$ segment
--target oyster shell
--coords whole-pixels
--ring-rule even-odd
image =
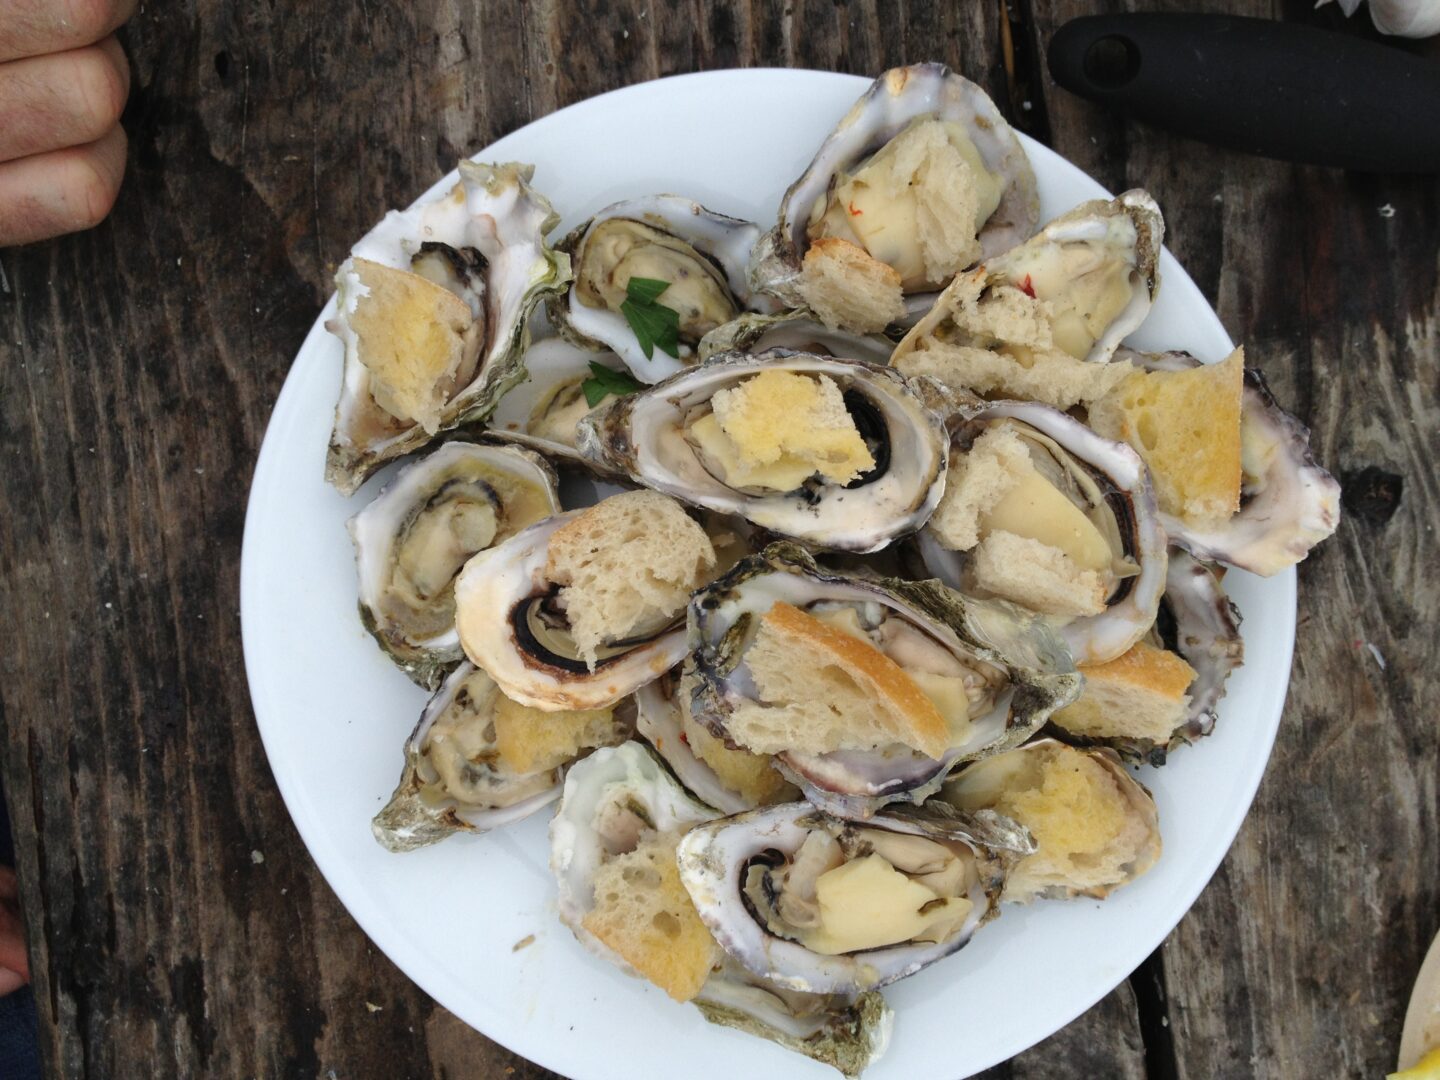
[[[1217,719],[1217,705],[1225,693],[1228,676],[1244,663],[1244,643],[1240,633],[1241,614],[1227,596],[1217,572],[1182,550],[1171,548],[1166,587],[1157,628],[1163,644],[1183,658],[1197,673],[1188,691],[1190,700],[1186,720],[1175,732],[1170,744],[1171,749],[1181,743],[1193,743],[1212,732]]]
[[[1112,200],[1083,203],[1050,223],[1025,243],[957,277],[898,345],[890,362],[908,376],[928,375],[954,387],[987,396],[1039,401],[1064,409],[1103,395],[1131,370],[1127,363],[1110,363],[1121,340],[1144,322],[1159,286],[1158,266],[1164,229],[1158,206],[1147,193],[1133,189]]]
[[[523,357],[525,378],[502,396],[488,420],[488,431],[497,438],[517,442],[552,457],[581,460],[576,444],[577,427],[580,421],[609,397],[608,392],[592,406],[589,402],[585,385],[594,379],[593,365],[598,365],[618,374],[627,370],[615,354],[581,348],[561,338],[550,338],[530,345]]]
[[[917,528],[928,518],[943,492],[947,445],[942,425],[897,373],[877,366],[778,349],[756,355],[724,354],[643,392],[617,399],[588,416],[580,425],[579,446],[586,459],[625,473],[638,482],[682,500],[719,512],[738,515],[767,530],[830,548],[862,552],[878,550],[898,536]],[[695,424],[713,415],[711,401],[719,391],[732,389],[745,380],[771,370],[831,380],[844,397],[845,406],[870,451],[875,466],[848,483],[830,482],[815,471],[794,490],[741,490],[730,486],[698,447]]]
[[[699,344],[699,356],[702,362],[725,352],[761,353],[774,347],[841,359],[862,361],[881,366],[887,365],[895,343],[880,334],[862,335],[828,327],[804,308],[771,315],[746,313],[706,334]]]
[[[1129,446],[1102,438],[1069,415],[1034,402],[998,402],[954,416],[953,475],[946,499],[919,538],[920,552],[929,571],[950,586],[968,594],[1003,595],[1010,587],[1000,565],[977,576],[984,550],[986,514],[996,514],[1003,502],[1008,512],[1004,534],[1017,534],[1039,554],[1063,541],[1087,553],[1097,543],[1110,551],[1109,566],[1097,563],[1091,572],[1104,608],[1091,615],[1053,609],[1051,615],[1079,664],[1096,664],[1117,658],[1143,637],[1154,622],[1166,581],[1167,545],[1145,464]],[[1049,510],[1050,501],[1034,501],[1027,487],[1023,501],[1011,507],[1009,496],[989,498],[982,489],[971,493],[968,456],[991,429],[1014,432],[1026,446],[1031,464],[1050,489],[1049,498],[1064,497],[1085,519],[1056,519]],[[1074,571],[1082,563],[1065,552],[1065,569]],[[1019,593],[1008,593],[1008,599],[1027,602]],[[974,480],[978,490],[984,477]]]
[[[554,473],[541,457],[517,448],[451,441],[401,469],[378,497],[347,523],[356,548],[359,577],[359,608],[362,622],[390,658],[414,681],[433,690],[448,669],[464,655],[455,626],[454,581],[462,566],[475,553],[560,510]]]
[[[593,672],[585,662],[570,632],[568,620],[555,601],[559,586],[545,578],[549,540],[556,530],[585,511],[572,511],[543,520],[469,560],[455,586],[458,634],[466,654],[498,683],[507,696],[523,704],[545,710],[598,708],[613,704],[679,663],[686,651],[685,630],[681,621],[635,640],[619,641],[602,649]]]
[[[984,91],[940,63],[926,63],[891,69],[878,78],[821,145],[813,161],[782,198],[776,225],[757,245],[750,273],[751,283],[794,307],[805,306],[805,258],[816,238],[829,237],[854,246],[857,254],[886,265],[899,281],[901,290],[923,304],[957,270],[1015,246],[1035,232],[1039,212],[1034,175],[1019,140]],[[869,190],[879,204],[867,207],[889,228],[854,228],[867,220],[853,202],[835,212],[838,203],[854,196],[855,182],[900,135],[928,121],[938,121],[950,146],[964,160],[969,194],[974,195],[972,241],[958,236],[946,260],[959,263],[945,266],[937,281],[927,279],[941,268],[921,250],[914,195],[904,200],[879,194],[881,186]],[[948,233],[953,213],[944,213],[924,231]],[[849,322],[849,329],[880,329]]]
[[[821,570],[809,554],[794,544],[776,543],[693,596],[689,612],[691,714],[715,735],[734,741],[727,725],[732,712],[756,700],[758,692],[744,659],[755,638],[759,618],[780,600],[818,616],[848,618],[844,609],[854,610],[858,627],[884,640],[888,655],[904,668],[963,680],[969,716],[954,728],[956,740],[939,760],[898,744],[821,753],[783,752],[776,757],[780,766],[814,804],[837,816],[865,818],[890,801],[923,801],[958,763],[1015,746],[1035,732],[1054,709],[1072,700],[1082,685],[1064,645],[1045,624],[1009,605],[967,600],[935,581],[872,580],[842,576]]]
[[[1026,904],[1036,898],[1063,899],[1084,896],[1101,899],[1148,871],[1159,858],[1161,847],[1157,809],[1149,791],[1128,773],[1117,754],[1105,749],[1078,750],[1052,739],[1041,739],[974,763],[949,779],[938,797],[963,812],[994,810],[1011,818],[1030,832],[1037,849],[1017,862],[1009,875],[1002,900]]]
[[[1161,515],[1170,540],[1201,560],[1220,562],[1267,577],[1303,561],[1313,547],[1337,530],[1340,514],[1340,484],[1314,459],[1309,444],[1309,431],[1298,419],[1279,406],[1259,370],[1246,367],[1241,407],[1242,479],[1240,511],[1216,527],[1198,528],[1172,515]],[[1184,352],[1146,354],[1125,350],[1122,357],[1148,370],[1179,370],[1201,364],[1198,359]]]
[[[518,774],[506,765],[497,748],[495,710],[500,691],[484,672],[467,662],[454,669],[428,703],[405,746],[405,762],[399,782],[387,805],[373,819],[372,830],[377,841],[393,852],[405,852],[435,843],[456,832],[482,833],[528,816],[559,797],[564,764]],[[623,743],[633,729],[634,707],[628,701],[615,710],[602,742]]]
[[[378,466],[428,443],[436,433],[488,415],[501,394],[524,375],[518,361],[526,340],[529,314],[546,293],[561,289],[569,279],[569,258],[548,248],[543,237],[559,221],[547,200],[529,185],[534,166],[515,164],[485,165],[462,161],[459,183],[448,193],[404,211],[393,211],[357,244],[337,272],[337,313],[326,325],[345,345],[344,375],[326,462],[326,480],[350,495]],[[431,357],[419,359],[410,331],[434,345],[435,335],[449,335],[438,371]],[[448,326],[436,319],[436,304],[452,313]]]
[[[779,987],[813,993],[849,993],[882,987],[962,948],[983,923],[996,916],[1005,878],[1018,858],[1035,850],[1027,832],[1008,818],[989,812],[963,815],[944,803],[884,812],[862,825],[830,817],[805,802],[766,808],[696,826],[681,839],[677,855],[681,878],[705,924],[728,954],[748,970]],[[865,910],[859,920],[843,918],[848,911]],[[924,895],[923,916],[913,907]]]
[[[614,351],[639,380],[651,384],[694,364],[696,347],[704,334],[746,310],[771,310],[770,300],[754,297],[745,277],[749,256],[760,231],[757,225],[713,212],[690,200],[672,195],[656,195],[620,201],[600,211],[561,241],[560,248],[573,256],[575,279],[563,301],[551,302],[550,312],[561,332],[581,346]],[[656,302],[679,313],[678,356],[672,357],[656,347],[648,357],[621,309],[626,300],[630,278],[665,281],[669,286]]]

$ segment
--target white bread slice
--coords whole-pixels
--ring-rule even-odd
[[[644,977],[681,1003],[694,998],[721,957],[720,950],[700,918],[677,872],[676,853],[680,832],[651,834],[633,851],[609,858],[596,871],[594,881],[594,908],[582,919],[582,926]]]
[[[421,276],[358,257],[352,260],[353,272],[365,291],[357,296],[348,320],[355,334],[358,359],[370,373],[370,392],[378,406],[398,419],[419,423],[430,435],[439,430],[442,412],[468,349],[474,348],[473,319],[468,305],[453,292]]]
[[[936,706],[911,677],[880,650],[785,603],[779,601],[762,618],[754,641],[745,653],[745,663],[765,704],[747,703],[734,710],[726,726],[732,739],[753,752],[773,754],[787,749],[820,754],[839,749],[867,749],[898,742],[938,760],[949,746],[949,727]]]
[[[826,326],[862,333],[878,332],[904,316],[905,309],[900,275],[892,268],[869,255],[863,248],[840,238],[825,237],[812,242],[804,257],[799,291],[806,304]]]
[[[732,749],[693,719],[682,695],[681,723],[686,742],[693,753],[714,772],[724,786],[757,806],[789,801],[798,798],[798,792],[773,766],[773,756],[752,753],[742,749]]]
[[[547,712],[520,704],[497,692],[494,707],[495,746],[501,761],[512,772],[523,775],[554,769],[574,759],[581,751],[616,741],[617,732],[612,708]]]
[[[661,627],[682,612],[692,592],[707,582],[716,562],[715,551],[703,528],[688,516],[678,502],[656,492],[641,490],[608,497],[556,530],[549,541],[545,577],[562,586],[559,596],[579,652],[593,671],[600,645]]]
[[[987,427],[964,454],[953,454],[945,492],[929,523],[929,527],[943,546],[952,550],[967,551],[979,544],[981,522],[986,513],[993,509],[1015,485],[1017,476],[1029,467],[1030,455],[1019,435],[1010,427],[998,424]]]
[[[1109,392],[1135,369],[1129,361],[1121,360],[1103,364],[1078,360],[1059,350],[1036,352],[1022,360],[1019,353],[1003,354],[986,349],[925,338],[913,351],[899,352],[892,364],[907,377],[930,376],[951,389],[968,391],[984,397],[1038,401],[1063,410],[1092,401]]]
[[[1080,698],[1052,715],[1051,721],[1061,728],[1078,735],[1096,737],[1136,737],[1166,744],[1177,726],[1185,719],[1189,704],[1188,689],[1197,674],[1179,655],[1141,641],[1116,659],[1100,665],[1081,665],[1086,681]]]
[[[1095,571],[1081,567],[1060,550],[1042,542],[1001,530],[995,530],[986,535],[974,549],[968,566],[978,587],[1037,612],[1064,617],[1077,617],[1099,614],[1105,610],[1107,595],[1104,579]]]
[[[1218,525],[1238,511],[1242,483],[1241,430],[1244,360],[1242,346],[1221,363],[1174,371],[1134,371],[1102,398],[1089,404],[1089,424],[1101,435],[1130,444],[1142,457],[1152,473],[1160,509],[1199,527]]]

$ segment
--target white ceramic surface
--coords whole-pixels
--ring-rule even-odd
[[[333,298],[301,347],[278,401],[256,467],[246,525],[242,566],[242,618],[246,663],[256,716],[273,771],[294,821],[323,874],[367,934],[396,964],[445,1007],[515,1052],[577,1080],[628,1080],[685,1075],[690,1080],[837,1076],[833,1071],[752,1037],[708,1025],[696,1010],[588,955],[557,920],[547,865],[546,812],[497,834],[458,838],[403,857],[386,853],[371,837],[369,819],[384,804],[400,772],[401,747],[426,697],[383,657],[357,619],[353,555],[343,523],[377,492],[383,476],[347,501],[322,482],[323,460],[340,374],[341,348],[322,327]],[[866,1075],[872,1080],[960,1078],[1004,1060],[1059,1029],[1121,982],[1172,929],[1210,878],[1243,821],[1265,766],[1285,700],[1295,623],[1294,571],[1266,580],[1232,571],[1226,584],[1243,612],[1248,664],[1232,679],[1215,735],[1140,778],[1156,792],[1166,852],[1152,873],[1108,899],[1010,908],[960,953],[885,991],[898,1016],[889,1054]],[[804,71],[756,70],[707,73],[638,85],[577,104],[510,134],[476,157],[536,163],[535,181],[564,216],[561,233],[613,200],[658,191],[684,193],[722,212],[766,222],[825,134],[867,85],[862,78]],[[1133,343],[1143,348],[1185,348],[1210,361],[1224,357],[1231,342],[1196,287],[1166,251],[1159,302]],[[1103,191],[1053,152],[1026,140],[1039,182],[1043,220]]]

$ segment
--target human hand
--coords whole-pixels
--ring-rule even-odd
[[[126,137],[118,121],[129,91],[129,67],[113,32],[131,15],[136,0],[0,0],[0,247],[26,243],[92,227],[108,215],[120,187],[126,156]]]
[[[24,936],[23,925],[18,904],[18,887],[14,871],[8,867],[0,866],[0,996],[6,995],[30,982],[30,974]]]

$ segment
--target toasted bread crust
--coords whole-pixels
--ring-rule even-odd
[[[1170,651],[1156,648],[1143,641],[1137,643],[1116,659],[1097,665],[1081,665],[1080,669],[1088,679],[1123,683],[1133,687],[1147,690],[1175,701],[1182,699],[1196,676],[1194,669],[1180,656]]]

